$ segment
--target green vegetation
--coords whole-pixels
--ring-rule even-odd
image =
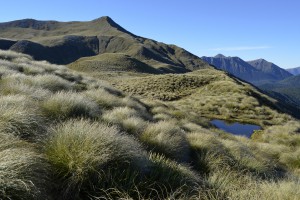
[[[32,60],[30,56],[0,50],[0,199],[202,199],[206,200],[227,199],[239,200],[280,199],[287,200],[299,198],[300,192],[300,122],[284,112],[275,100],[261,93],[251,86],[228,76],[223,72],[210,69],[205,69],[185,74],[152,75],[144,74],[137,76],[126,72],[122,79],[115,72],[110,82],[96,79],[92,72],[78,73],[65,67]],[[213,118],[224,119],[259,124],[264,128],[255,133],[251,139],[231,135],[215,128],[208,122]]]
[[[285,110],[278,105],[278,102],[263,94],[251,86],[236,79],[230,77],[223,72],[211,69],[203,69],[189,73],[176,75],[168,75],[150,76],[125,79],[121,81],[113,81],[116,87],[128,93],[138,95],[142,97],[167,101],[170,101],[169,105],[171,105],[184,113],[190,112],[205,117],[212,119],[223,119],[227,120],[245,122],[257,124],[264,126],[272,124],[281,124],[291,119],[288,115],[282,114]]]
[[[99,55],[90,57],[85,57],[78,60],[70,64],[70,68],[78,71],[91,72],[113,71],[137,72],[148,73],[152,73],[156,74],[160,72],[159,71],[144,63],[140,61],[125,54],[115,53],[104,53]]]
[[[48,195],[46,189],[51,187],[51,183],[48,180],[48,174],[49,170],[47,162],[43,156],[36,151],[33,145],[25,142],[7,133],[1,131],[0,136],[0,199],[14,199],[18,200],[25,199],[48,199]]]

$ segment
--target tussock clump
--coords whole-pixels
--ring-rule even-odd
[[[85,94],[85,95],[96,102],[99,106],[100,107],[106,109],[111,109],[111,108],[120,106],[123,104],[121,98],[120,98],[117,96],[112,94],[103,88],[98,88],[100,89],[89,90],[83,93]]]
[[[132,138],[122,134],[114,127],[110,127],[104,124],[94,123],[84,120],[72,120],[64,123],[53,128],[52,134],[46,144],[45,152],[49,161],[53,168],[55,177],[59,180],[59,187],[66,199],[75,198],[80,196],[81,191],[86,194],[95,190],[107,189],[113,187],[123,187],[117,183],[123,182],[122,176],[127,176],[132,173],[131,170],[133,169],[140,173],[147,169],[148,162],[147,157],[139,144]]]
[[[70,117],[81,117],[98,118],[101,113],[99,108],[97,104],[84,96],[77,93],[67,92],[59,92],[54,94],[50,97],[50,98],[44,101],[41,106],[45,115],[51,118],[56,119],[62,120],[66,119]]]
[[[198,132],[196,132],[187,134],[187,137],[192,150],[194,166],[200,173],[209,173],[220,169],[224,169],[228,170],[231,166],[235,164],[235,163],[231,155],[218,138],[215,134]]]
[[[13,72],[18,73],[23,71],[23,67],[20,64],[11,62],[6,60],[1,60],[0,58],[0,65],[2,69],[7,70],[11,70]]]
[[[30,79],[28,84],[50,90],[50,91],[55,92],[63,90],[71,90],[73,86],[74,85],[70,82],[66,80],[54,75],[47,74],[45,75],[38,75],[31,78]]]
[[[234,159],[236,163],[235,167],[259,174],[263,176],[272,175],[272,174],[274,170],[270,165],[269,167],[269,162],[271,165],[271,160],[266,157],[260,157],[260,152],[255,151],[255,149],[251,149],[246,145],[242,143],[237,141],[227,140],[223,140],[221,141],[224,146],[224,147],[228,149],[228,153],[230,153]]]
[[[12,51],[6,51],[0,50],[0,59],[8,60],[11,61],[18,58],[18,59],[24,57],[30,60],[32,60],[32,57],[28,55],[19,53]]]
[[[26,85],[32,87],[45,89],[54,92],[64,90],[72,90],[74,85],[74,84],[61,78],[57,76],[48,74],[42,75],[31,76],[27,76],[23,74],[11,74],[13,75],[8,75],[4,77],[1,81],[2,84],[4,84],[4,88],[5,90],[5,85],[14,84],[19,84]]]
[[[106,111],[103,115],[102,117],[104,121],[114,124],[118,126],[123,130],[131,134],[138,135],[144,130],[147,124],[147,122],[141,117],[141,113],[131,108],[127,107],[117,107],[110,111]]]
[[[42,100],[50,96],[51,95],[51,91],[40,88],[38,88],[20,83],[8,82],[2,82],[1,89],[0,87],[0,92],[5,95],[17,95],[19,94],[28,96],[36,100]]]
[[[8,132],[18,136],[22,138],[27,138],[36,137],[42,135],[45,131],[45,121],[38,109],[35,103],[25,96],[17,95],[9,95],[0,97],[0,131]]]
[[[36,62],[36,61],[34,62],[29,63],[34,66],[36,66],[45,70],[46,73],[54,73],[56,72],[63,73],[69,70],[68,69],[66,66],[60,65],[52,64],[46,61],[40,61]]]
[[[34,151],[31,145],[25,142],[20,140],[13,136],[2,132],[0,132],[0,199],[44,199],[48,199],[48,196],[45,190],[45,187],[49,186],[49,182],[47,182],[47,172],[48,166],[44,158],[39,154]]]
[[[280,156],[280,162],[281,162],[289,166],[290,168],[295,169],[297,170],[300,175],[300,168],[300,146],[298,149],[293,152],[282,153]]]
[[[264,199],[268,200],[279,199],[285,200],[298,199],[300,194],[299,185],[299,180],[295,180],[285,179],[279,181],[275,181],[271,180],[267,181],[258,180],[248,174],[243,173],[224,170],[219,171],[215,172],[208,178],[209,183],[213,186],[214,190],[212,190],[212,199],[220,199],[245,200],[257,200]]]
[[[124,120],[133,117],[139,117],[139,113],[135,110],[131,108],[127,107],[119,107],[115,108],[113,110],[107,111],[102,116],[104,120],[110,123],[118,124],[122,122]]]
[[[22,71],[24,74],[29,75],[36,75],[43,74],[47,71],[39,66],[34,65],[30,63],[26,63],[22,62],[21,64],[17,64],[22,67],[23,70]],[[19,63],[19,60],[18,61]]]
[[[154,124],[149,124],[143,133],[139,137],[142,142],[147,145],[149,149],[155,152],[161,153],[165,155],[170,158],[180,161],[188,161],[189,159],[190,148],[184,132],[180,128],[176,126],[175,122],[169,121],[161,121]]]
[[[182,193],[189,192],[202,183],[199,176],[187,166],[182,164],[178,164],[178,163],[165,157],[165,156],[155,153],[151,153],[149,157],[153,164],[152,169],[150,175],[150,180],[156,183],[152,186],[155,188],[156,187],[158,194],[166,196],[173,192],[177,189],[181,188],[183,190]]]
[[[122,129],[128,133],[132,134],[137,136],[143,132],[147,125],[147,122],[140,118],[136,117],[130,117],[130,118],[122,120],[121,123],[121,125]]]

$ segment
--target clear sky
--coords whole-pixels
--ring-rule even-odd
[[[178,45],[199,56],[213,56],[219,53],[229,56],[238,56],[245,60],[250,60],[261,58],[271,61],[284,68],[288,68],[300,66],[300,0],[150,0],[73,0],[16,0],[6,1],[1,2],[0,22],[3,22],[27,18],[32,18],[42,20],[75,21],[86,21],[105,16],[110,16],[113,20],[126,29],[134,34],[153,39],[161,42]]]

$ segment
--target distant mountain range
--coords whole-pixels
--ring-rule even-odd
[[[214,57],[202,57],[203,60],[214,66],[219,69],[226,71],[235,76],[241,79],[251,83],[258,86],[264,84],[272,82],[276,82],[292,76],[292,74],[281,68],[273,63],[267,61],[263,59],[261,59],[250,61],[245,61],[238,57],[227,57],[223,55],[219,54]]]
[[[294,75],[300,75],[300,67],[298,67],[294,68],[286,69],[286,71],[287,71]]]
[[[100,62],[108,64],[110,66],[120,63],[120,58],[125,60],[126,64],[131,63],[138,60],[137,65],[143,64],[147,68],[149,73],[155,72],[166,73],[181,73],[209,67],[209,65],[198,57],[183,49],[174,45],[169,45],[135,35],[126,30],[116,23],[109,17],[101,17],[101,18],[85,22],[68,22],[46,21],[40,21],[32,19],[27,19],[3,23],[0,23],[0,49],[11,50],[31,55],[35,60],[46,60],[52,63],[59,64],[69,64],[83,57],[97,56],[87,63],[93,67],[93,62]],[[76,66],[80,66],[80,69],[85,69],[87,61],[83,59],[83,63],[76,63]],[[116,57],[116,62],[110,53],[118,53],[121,55]],[[136,70],[126,67],[125,69]],[[101,53],[101,58],[97,58]],[[119,70],[122,66],[117,67]],[[108,54],[107,58],[104,57]]]
[[[292,75],[295,74],[300,73],[300,68],[296,68],[288,70],[285,70],[274,64],[263,59],[259,59],[251,61],[245,61],[238,57],[227,57],[223,55],[219,54],[214,57],[202,57],[202,59],[209,63],[213,65],[217,68],[225,71],[241,79],[251,83],[255,85],[266,92],[271,96],[284,102],[297,107],[300,107],[300,74],[296,76]]]

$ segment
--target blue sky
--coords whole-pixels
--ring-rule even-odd
[[[32,18],[42,20],[75,21],[88,21],[103,16],[109,16],[115,21],[129,31],[135,34],[169,44],[175,44],[199,56],[213,56],[219,53],[229,56],[238,56],[245,60],[251,60],[259,58],[264,58],[284,68],[288,68],[300,66],[300,0],[180,0],[143,0],[86,0],[82,1],[70,0],[53,0],[49,1],[35,0],[14,0],[12,1],[2,1],[0,19],[1,22],[9,21],[26,18]]]

